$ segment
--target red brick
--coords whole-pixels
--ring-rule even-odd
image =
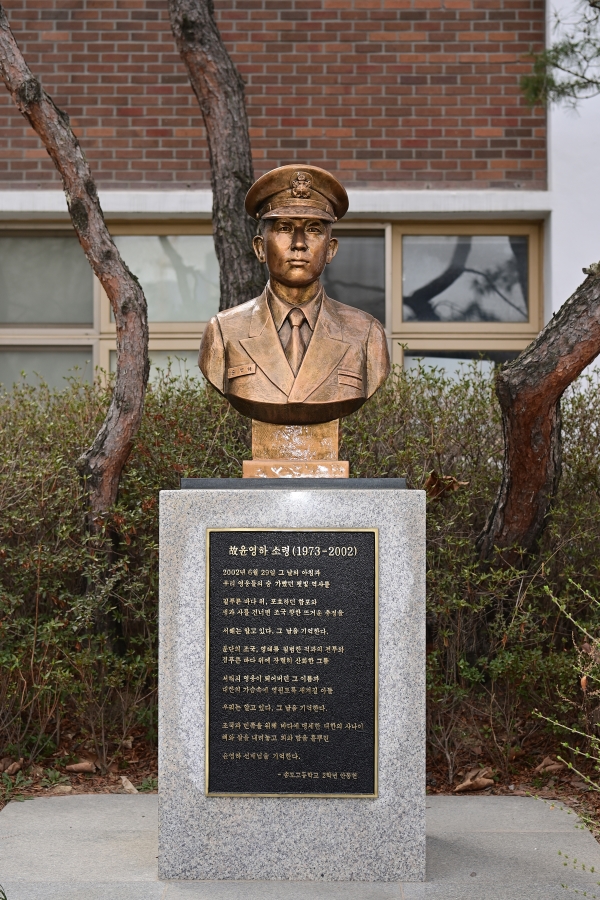
[[[545,112],[526,108],[519,87],[521,76],[530,70],[529,51],[544,46],[544,5],[538,0],[280,0],[214,0],[223,38],[245,81],[256,174],[301,156],[341,172],[348,186],[449,187],[544,187],[546,179]],[[165,0],[15,0],[5,0],[6,12],[29,65],[61,108],[69,113],[101,188],[208,186],[210,181],[208,154],[201,114],[173,42]],[[58,178],[44,149],[5,93],[0,96],[0,184],[58,186]]]

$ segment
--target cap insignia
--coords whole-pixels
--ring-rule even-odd
[[[291,183],[291,192],[293,197],[303,199],[309,199],[311,195],[312,178],[306,173],[301,171],[295,173]]]

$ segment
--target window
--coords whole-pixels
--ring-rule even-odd
[[[404,235],[402,245],[403,321],[481,322],[528,322],[528,236],[522,235]]]
[[[465,360],[483,357],[496,364],[515,357],[537,334],[541,326],[541,228],[535,224],[490,224],[478,222],[471,225],[446,223],[393,226],[393,310],[393,361],[412,367],[418,358],[427,358],[430,364],[454,370]]]
[[[171,375],[177,377],[188,376],[200,381],[204,380],[198,366],[198,346],[191,349],[156,349],[152,346],[154,342],[150,340],[149,355],[150,364],[149,383],[158,380],[159,370],[170,370]],[[116,372],[116,351],[110,350],[110,369],[112,373]]]
[[[72,376],[90,382],[93,378],[93,352],[91,346],[45,346],[0,346],[0,383],[8,390],[15,384],[22,381],[22,373],[26,372],[27,382],[35,384],[38,376],[52,388],[66,387],[65,378]]]
[[[417,359],[450,371],[459,370],[465,360],[482,358],[496,364],[515,357],[537,334],[542,324],[541,269],[542,228],[538,222],[344,222],[336,224],[332,232],[339,241],[339,252],[323,274],[324,288],[332,298],[367,311],[387,327],[394,363],[413,367]],[[52,385],[61,385],[71,369],[78,367],[81,377],[91,378],[96,364],[109,371],[114,367],[115,331],[108,299],[94,277],[74,233],[63,225],[42,227],[13,223],[0,232],[0,382],[8,386],[20,379],[20,371],[37,372]],[[210,223],[110,223],[110,229],[126,262],[143,285],[149,308],[152,378],[171,356],[173,372],[184,367],[194,376],[198,375],[197,353],[205,324],[219,308],[219,273]]]
[[[516,358],[519,354],[518,351],[484,351],[478,352],[454,350],[412,351],[404,350],[404,370],[413,371],[422,368],[426,370],[436,369],[439,371],[443,370],[446,376],[453,377],[458,375],[470,366],[473,360],[477,360],[478,368],[485,374],[491,373],[495,367]]]
[[[158,368],[165,370],[171,357],[171,370],[174,375],[185,368],[193,377],[201,377],[197,365],[198,351],[205,323],[219,310],[219,270],[210,224],[193,224],[179,223],[163,225],[155,224],[111,224],[111,232],[124,260],[141,283],[148,303],[149,331],[150,381],[155,380]],[[100,314],[100,367],[107,371],[114,371],[116,364],[114,321],[107,296],[101,289]]]
[[[115,242],[124,260],[141,283],[147,300],[149,322],[206,322],[219,310],[219,269],[212,234],[162,234],[158,235],[123,235],[115,237]]]
[[[93,322],[93,279],[91,270],[81,247],[73,234],[14,233],[0,234],[0,325],[19,326],[45,325],[60,326],[91,326]]]
[[[367,312],[376,318],[385,326],[386,320],[385,259],[385,230],[348,230],[334,229],[333,236],[339,240],[339,249],[333,260],[325,269],[322,278],[326,293],[334,299]]]

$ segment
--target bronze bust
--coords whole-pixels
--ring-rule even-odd
[[[258,231],[253,243],[257,258],[268,265],[269,282],[259,297],[213,316],[203,335],[198,362],[205,377],[242,414],[259,421],[279,425],[303,425],[329,422],[358,410],[384,382],[391,368],[383,326],[369,314],[327,297],[320,282],[320,274],[337,253],[338,241],[331,236],[332,226],[348,210],[348,197],[342,185],[329,173],[315,166],[289,165],[270,171],[257,180],[246,196],[246,210],[258,223]]]

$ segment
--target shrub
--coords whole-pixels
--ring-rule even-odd
[[[177,381],[167,371],[148,393],[143,423],[122,479],[118,502],[95,537],[86,532],[85,498],[73,464],[98,428],[110,396],[110,385],[85,386],[73,380],[61,391],[24,385],[0,397],[0,667],[0,744],[31,760],[47,755],[59,742],[65,719],[91,744],[106,769],[133,725],[143,725],[151,738],[156,726],[157,501],[159,489],[178,487],[180,477],[240,477],[242,460],[250,457],[250,425],[212,390],[191,379]],[[409,487],[429,486],[427,643],[428,741],[431,755],[443,760],[451,783],[457,763],[485,757],[508,778],[512,763],[545,724],[530,714],[536,706],[549,717],[563,716],[578,728],[591,720],[589,709],[582,711],[578,673],[579,657],[571,617],[597,632],[600,608],[586,599],[586,591],[596,595],[600,490],[597,453],[600,422],[598,379],[583,379],[563,401],[564,460],[562,484],[539,550],[522,570],[479,563],[473,544],[495,497],[501,473],[502,445],[499,416],[491,382],[473,365],[456,381],[436,373],[395,371],[386,384],[362,410],[343,421],[340,458],[350,459],[352,477],[407,477]]]

